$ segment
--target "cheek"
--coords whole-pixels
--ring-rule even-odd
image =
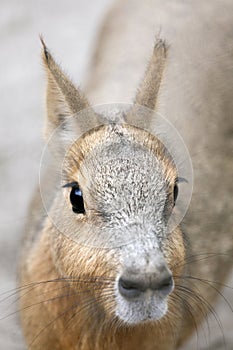
[[[164,247],[164,254],[169,267],[173,274],[174,275],[176,275],[181,274],[184,268],[185,256],[185,248],[183,239],[183,235],[180,229],[178,227],[176,230],[171,233],[166,241],[166,243]]]
[[[106,250],[97,248],[89,248],[63,236],[64,237],[55,237],[53,241],[53,252],[55,264],[63,276],[76,277],[82,279],[88,278],[93,279],[97,279],[101,277],[104,280],[115,280],[116,272],[116,268],[115,259],[113,254],[109,254]]]
[[[79,246],[72,242],[67,241],[65,245],[64,239],[61,246],[54,252],[56,257],[56,267],[62,276],[70,278],[71,277],[74,282],[70,283],[70,287],[77,297],[85,310],[90,311],[90,313],[97,312],[100,317],[111,319],[114,317],[116,308],[115,299],[115,293],[114,289],[116,277],[116,271],[114,261],[114,256],[109,257],[106,251],[98,249],[89,249],[83,246]],[[91,309],[87,305],[89,302]]]

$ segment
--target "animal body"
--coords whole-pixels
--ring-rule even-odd
[[[49,166],[42,185],[49,198],[46,213],[38,190],[32,202],[26,231],[20,268],[20,292],[21,322],[28,349],[125,350],[176,350],[184,343],[208,314],[232,265],[233,241],[232,237],[233,217],[232,151],[233,147],[233,68],[232,1],[191,1],[121,0],[116,3],[105,21],[99,40],[84,93],[74,86],[56,63],[43,41],[43,58],[48,77],[46,139],[53,144],[50,134],[58,127],[53,147],[62,166],[62,183],[57,182],[57,175]],[[167,222],[176,207],[180,175],[172,156],[156,135],[149,131],[154,122],[152,110],[156,110],[170,120],[180,132],[190,152],[194,171],[194,191],[190,207],[182,224],[168,233]],[[87,97],[95,103],[119,102],[134,103],[128,111],[117,118],[113,115],[103,118],[93,110]],[[144,120],[146,131],[139,127],[135,112],[136,104],[148,108],[148,120]],[[153,50],[154,37],[160,30],[168,45],[158,38]],[[90,238],[87,245],[79,241],[79,237]],[[101,237],[108,237],[107,248]],[[66,149],[66,141],[73,140]],[[126,244],[119,244],[126,237]]]

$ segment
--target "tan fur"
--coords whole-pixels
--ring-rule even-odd
[[[136,349],[138,344],[145,349],[155,349],[155,341],[158,345],[157,350],[161,349],[161,342],[164,349],[169,349],[177,343],[176,330],[181,321],[179,314],[182,309],[181,303],[175,303],[172,297],[170,301],[170,314],[156,324],[151,324],[133,327],[125,326],[114,320],[114,315],[113,311],[114,303],[110,294],[107,299],[101,298],[101,293],[113,293],[111,280],[107,283],[101,285],[101,277],[114,278],[118,262],[114,260],[114,252],[103,250],[86,248],[67,238],[54,227],[47,219],[36,243],[24,252],[24,265],[21,277],[21,286],[29,285],[29,289],[21,292],[22,323],[27,343],[31,349],[78,349],[82,350],[101,349]],[[105,126],[93,131],[71,147],[69,158],[65,160],[69,166],[64,168],[67,173],[66,181],[73,181],[77,170],[77,163],[80,167],[85,156],[94,148],[105,140],[111,127]],[[175,169],[164,156],[162,144],[154,137],[145,131],[126,125],[122,130],[126,135],[147,147],[164,163],[164,170],[169,182],[173,183],[177,175]],[[185,255],[181,232],[178,228],[166,242],[166,258],[170,268],[175,276],[180,274],[183,269],[182,262]],[[85,300],[92,300],[93,308],[85,308]],[[169,330],[165,341],[163,332],[165,328]],[[72,305],[80,304],[78,310],[72,310]],[[69,281],[57,279],[67,276],[71,277]],[[77,311],[79,316],[74,317],[75,322],[69,322]],[[78,283],[74,283],[77,279],[81,279]],[[61,299],[59,295],[64,295]]]
[[[114,279],[119,269],[118,249],[99,249],[82,246],[59,231],[49,218],[42,219],[45,214],[37,193],[31,205],[32,212],[37,213],[36,217],[31,215],[26,229],[27,233],[22,256],[20,282],[23,287],[20,295],[21,321],[28,349],[59,350],[63,349],[90,350],[175,350],[189,337],[208,312],[210,306],[203,301],[207,299],[210,304],[216,300],[217,290],[204,283],[182,278],[185,276],[193,276],[211,281],[223,282],[232,263],[232,213],[231,194],[233,194],[232,182],[229,175],[232,174],[232,160],[230,156],[230,147],[224,143],[229,139],[222,130],[211,129],[211,134],[208,138],[209,150],[204,150],[198,160],[194,158],[195,190],[194,198],[185,223],[185,230],[188,234],[188,243],[184,241],[184,236],[179,226],[163,242],[163,252],[175,281],[175,288],[168,299],[169,311],[163,318],[155,322],[148,322],[134,326],[125,325],[115,317]],[[87,218],[94,204],[87,184],[91,181],[84,166],[86,158],[98,147],[119,133],[138,146],[142,146],[159,160],[168,185],[168,197],[172,195],[177,170],[171,159],[158,139],[146,131],[127,124],[116,126],[110,124],[96,128],[86,133],[72,145],[65,159],[64,177],[67,182],[78,181],[87,192]],[[59,68],[43,42],[44,47],[43,56],[48,75],[48,108],[47,135],[61,123],[65,123],[69,118],[83,109],[89,107],[89,103],[80,90],[75,87]],[[158,93],[164,69],[167,52],[165,43],[161,41],[155,45],[154,52],[136,96],[135,102],[152,109],[158,106]],[[90,96],[106,91],[108,76],[101,83],[100,74],[108,74],[104,69],[112,42],[116,39],[115,24],[110,15],[99,45],[99,50],[92,71],[92,79],[89,85]],[[63,190],[67,200],[66,206],[62,207],[59,196],[52,198],[50,211],[55,213],[57,219],[66,222],[64,230],[75,231],[75,223],[72,219],[68,188]],[[124,7],[133,3],[127,1],[115,7],[113,13],[117,22],[126,21]],[[198,150],[196,136],[199,131],[194,121],[190,138],[185,134],[188,147]],[[168,60],[165,78],[168,87],[162,95],[169,100],[169,77],[173,75],[169,69],[170,65],[175,72],[175,65]],[[121,71],[122,63],[115,55],[112,59],[114,69]],[[100,225],[103,221],[96,212],[92,224]],[[127,116],[129,123],[133,122],[134,106]],[[86,217],[78,221],[80,228],[85,227]],[[215,195],[215,201],[210,201],[207,191]],[[208,125],[208,117],[203,106],[203,117]],[[185,293],[186,288],[191,288],[194,294]],[[227,108],[220,111],[226,116],[228,112]],[[200,148],[203,140],[198,140]],[[233,108],[229,103],[230,114]],[[216,155],[216,160],[213,159],[213,151]],[[54,175],[48,170],[49,177]],[[138,14],[137,5],[134,12]],[[97,118],[93,111],[93,119]],[[175,105],[170,105],[171,111]],[[199,254],[205,260],[199,259]],[[109,75],[110,87],[112,82]],[[216,205],[217,198],[220,206]]]

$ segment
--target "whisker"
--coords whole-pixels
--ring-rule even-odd
[[[81,305],[82,305],[83,301],[83,300],[82,300],[77,303],[74,303],[63,312],[58,315],[51,321],[45,325],[33,339],[29,346],[29,350],[31,346],[45,330],[45,329],[49,327],[61,317],[65,315],[70,311],[76,308]],[[88,304],[83,304],[85,305],[78,309],[79,313],[87,307],[91,305],[91,303],[95,303],[98,298],[93,298],[92,296],[90,300],[92,301],[92,302]],[[85,297],[84,299],[85,302]],[[88,298],[87,300],[89,300]]]
[[[197,345],[198,343],[198,328],[196,320],[192,312],[192,306],[189,302],[189,301],[184,299],[181,295],[177,293],[177,291],[173,292],[170,297],[172,298],[176,301],[174,297],[179,298],[182,302],[183,306],[184,304],[185,309],[188,313],[192,321],[195,328],[196,333],[197,337]]]
[[[231,256],[231,254],[223,253],[219,253],[213,252],[211,253],[203,253],[191,255],[184,258],[185,259],[181,261],[183,262],[179,262],[173,265],[173,267],[174,269],[178,267],[182,267],[188,265],[188,264],[197,262],[205,260],[216,257],[217,256],[227,256],[227,257]],[[194,260],[189,260],[192,259]]]
[[[47,328],[49,327],[61,317],[63,316],[71,310],[76,307],[76,303],[73,303],[75,304],[71,304],[73,305],[67,309],[54,318],[54,319],[45,325],[37,334],[33,339],[29,345],[29,350],[33,344],[38,338],[46,329]]]
[[[199,281],[204,281],[208,283],[213,284],[211,283],[219,285],[221,287],[227,288],[229,289],[233,289],[233,287],[230,286],[221,282],[217,281],[210,280],[199,278],[201,277],[198,277],[190,275],[174,275],[174,278],[187,279],[193,279]]]
[[[83,290],[85,291],[81,291],[74,293],[70,293],[64,294],[54,297],[37,302],[30,305],[28,305],[11,313],[7,315],[2,318],[0,318],[0,322],[1,321],[14,315],[22,311],[24,311],[32,307],[34,307],[43,304],[47,302],[50,302],[67,297],[72,296],[83,294],[88,292],[90,290]]]
[[[223,327],[221,321],[218,316],[215,310],[211,304],[200,294],[195,293],[195,291],[188,288],[184,286],[178,286],[180,292],[182,290],[190,293],[191,292],[192,294],[200,304],[201,305],[205,306],[206,310],[205,316],[204,319],[208,320],[207,319],[207,310],[212,315],[217,323],[222,335],[223,343],[226,344],[224,332]],[[199,304],[197,303],[194,305],[198,307]],[[225,346],[226,348],[226,345]]]
[[[184,276],[180,276],[180,278],[187,279],[195,280],[207,285],[211,287],[221,296],[228,306],[231,311],[233,312],[233,308],[230,303],[222,293],[214,286],[211,284],[217,284],[221,286],[227,287],[228,288],[233,289],[233,288],[224,284],[217,282],[204,279],[196,277],[190,275],[186,276],[188,275]]]
[[[182,296],[177,293],[176,292],[176,297],[180,297],[181,301],[182,301],[185,308],[189,315],[191,321],[194,327],[196,332],[197,348],[199,348],[199,333],[198,329],[197,321],[194,314],[194,308],[191,302],[193,300],[194,304],[196,301],[196,293],[190,289],[188,288],[181,288],[184,286],[177,286],[178,288],[177,292],[180,292],[185,296],[191,299],[191,301],[187,300],[185,300]],[[207,314],[206,310],[203,307],[202,303],[198,302],[196,306],[201,314],[207,325],[208,331],[209,336],[210,334],[210,329],[208,319],[206,318]],[[202,330],[204,331],[203,327],[201,325]]]
[[[26,292],[24,293],[11,303],[11,305],[15,303],[21,298],[25,297],[28,293],[32,292],[36,287],[40,287],[42,283],[43,284],[54,282],[67,282],[66,284],[61,287],[57,288],[50,289],[46,291],[42,292],[40,292],[40,296],[64,289],[67,288],[67,290],[73,291],[72,293],[64,294],[51,298],[46,299],[36,303],[29,305],[24,308],[15,311],[1,318],[0,320],[3,320],[18,313],[19,312],[34,306],[47,302],[51,301],[56,300],[59,298],[63,298],[67,296],[76,295],[86,292],[85,290],[80,290],[80,286],[78,285],[82,284],[83,286],[81,287],[86,288],[88,284],[90,288],[87,290],[93,289],[93,285],[95,288],[95,290],[100,290],[104,287],[102,286],[109,284],[109,278],[108,280],[103,282],[103,281],[96,283],[96,276],[95,278],[87,279],[82,279],[82,280],[74,278],[67,278],[57,279],[32,283],[22,287],[21,291],[25,291],[26,289]],[[79,289],[76,291],[71,287],[70,282],[74,283],[72,284],[77,284]],[[10,296],[4,299],[4,300],[8,299],[13,296],[18,294],[19,287],[18,290]]]
[[[110,282],[115,280],[112,278],[100,276],[97,276],[93,277],[81,277],[83,278],[75,277],[67,277],[57,278],[50,280],[40,281],[36,282],[32,282],[28,284],[17,287],[8,291],[6,291],[0,294],[0,296],[1,296],[12,292],[13,293],[0,300],[0,304],[1,303],[14,296],[23,290],[31,287],[35,287],[39,286],[43,284],[52,283],[62,282],[77,283],[85,283],[102,284],[105,282]]]
[[[88,303],[86,303],[80,308],[71,316],[67,322],[63,332],[64,333],[67,328],[68,328],[70,323],[78,314],[86,309],[87,309],[92,305],[96,303],[96,301],[101,301],[103,299],[103,295],[100,295],[100,296],[90,299],[92,300]],[[112,290],[107,290],[104,296],[112,295]],[[94,319],[93,314],[93,309],[92,312],[92,319]],[[97,309],[96,307],[94,311],[97,313]],[[86,323],[84,319],[83,321],[84,325]],[[88,318],[91,315],[87,315]],[[83,303],[83,300],[82,301]]]

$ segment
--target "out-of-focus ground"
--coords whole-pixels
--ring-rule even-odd
[[[34,187],[38,180],[39,163],[42,146],[41,130],[43,126],[44,106],[44,76],[40,56],[39,34],[43,34],[48,45],[63,64],[77,83],[81,84],[85,77],[84,71],[88,65],[90,56],[97,32],[104,15],[112,1],[107,0],[87,1],[77,0],[59,1],[1,0],[0,7],[0,111],[1,115],[0,134],[0,301],[0,350],[20,350],[25,349],[18,324],[16,308],[14,302],[10,307],[9,302],[3,300],[16,285],[16,264],[18,255],[20,251],[20,239],[27,210],[27,206]],[[196,335],[186,349],[191,350],[222,349],[233,350],[233,314],[226,300],[233,306],[233,289],[225,288],[216,309],[217,321],[212,317],[204,331],[199,331],[198,342]],[[233,287],[233,275],[226,284]],[[11,311],[15,314],[5,318]],[[225,336],[225,346],[223,340]]]

